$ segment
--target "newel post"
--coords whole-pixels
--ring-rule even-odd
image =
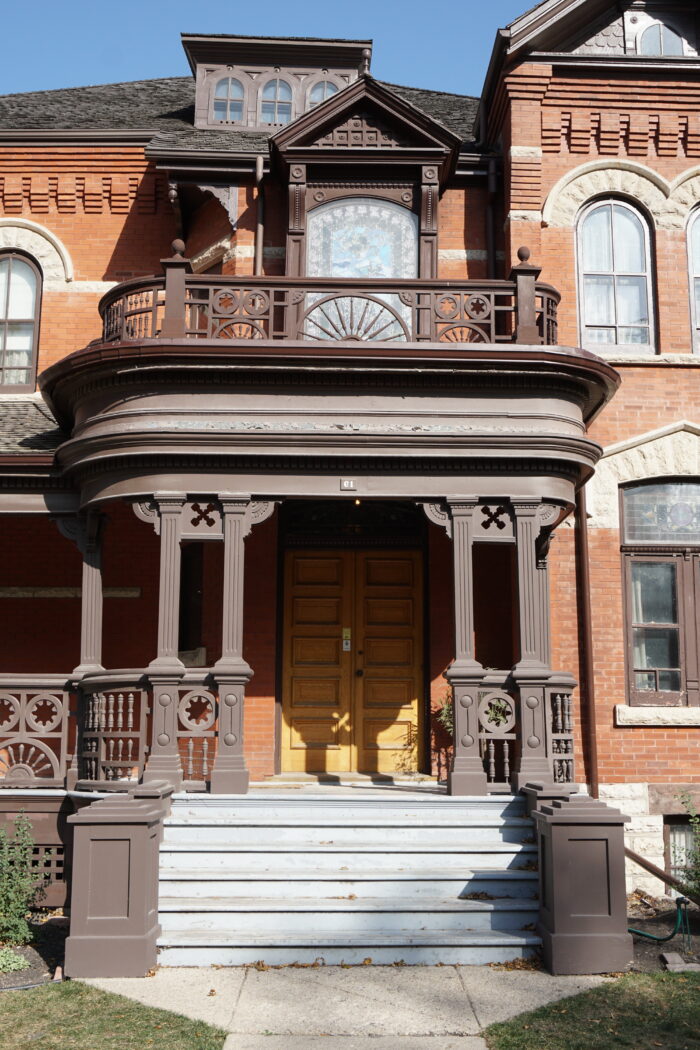
[[[192,272],[191,262],[184,257],[185,244],[181,239],[172,241],[173,257],[160,260],[165,274],[165,299],[163,319],[160,333],[162,337],[177,339],[186,337],[186,279],[188,274]]]
[[[514,338],[514,342],[525,345],[540,344],[543,340],[537,321],[536,296],[536,283],[542,269],[529,263],[530,251],[527,247],[521,247],[518,251],[519,264],[512,268],[509,279],[515,282],[516,329]]]
[[[474,638],[473,576],[472,560],[474,532],[474,515],[478,506],[476,498],[458,501],[448,500],[452,524],[454,579],[455,658],[445,675],[452,688],[454,709],[454,750],[452,768],[448,776],[448,792],[454,795],[482,795],[487,793],[487,778],[480,752],[478,716],[479,690],[484,677],[484,667],[475,659]]]
[[[178,791],[182,784],[183,774],[178,748],[178,687],[185,669],[178,656],[181,552],[182,510],[186,500],[183,493],[155,493],[154,500],[160,523],[160,570],[157,656],[149,665],[148,674],[152,687],[152,728],[151,751],[144,773],[143,782],[165,781]]]

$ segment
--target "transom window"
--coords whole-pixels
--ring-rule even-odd
[[[700,626],[700,480],[690,480],[646,483],[623,490],[624,531],[623,535],[626,578],[628,637],[627,645],[630,702],[634,704],[700,704],[697,685]]]
[[[676,31],[661,23],[657,22],[648,27],[641,35],[639,45],[639,53],[648,56],[683,56],[684,52],[683,39]]]
[[[244,87],[238,79],[231,77],[219,79],[215,87],[214,93],[213,112],[214,120],[226,123],[237,122],[242,122],[244,113]]]
[[[35,372],[36,336],[41,280],[38,268],[26,258],[18,254],[6,253],[0,255],[0,387],[20,390],[33,389]]]
[[[276,78],[269,81],[264,86],[261,97],[261,106],[260,115],[261,123],[268,124],[285,124],[291,121],[292,113],[292,90],[289,84],[284,80]]]
[[[650,348],[653,344],[652,305],[648,228],[640,213],[622,201],[611,200],[598,203],[586,210],[579,223],[578,236],[581,322],[583,345],[596,349],[606,346],[631,350],[639,346]]]
[[[338,92],[338,86],[331,81],[326,80],[316,83],[312,88],[309,95],[309,100],[310,108],[313,108],[332,96]]]
[[[689,258],[691,299],[694,335],[694,344],[696,351],[700,351],[700,211],[697,211],[692,218],[689,228]]]

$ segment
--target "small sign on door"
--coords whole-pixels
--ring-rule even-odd
[[[343,651],[347,652],[351,651],[351,628],[342,628],[342,647]]]

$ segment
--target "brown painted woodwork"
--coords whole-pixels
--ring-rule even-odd
[[[343,332],[330,332],[328,338],[314,338],[305,316],[322,299],[332,307],[334,299],[357,298],[357,315],[377,297],[397,321],[382,337],[378,332],[346,334],[347,338],[376,345],[427,341],[445,344],[557,344],[557,307],[561,296],[553,287],[534,281],[535,267],[509,281],[432,280],[436,256],[436,232],[427,232],[422,225],[419,250],[420,279],[346,279],[315,277],[244,277],[188,273],[174,260],[164,260],[165,278],[141,278],[126,282],[109,291],[100,302],[104,342],[131,342],[157,338],[223,341],[227,346],[262,341],[294,341],[330,347],[343,339]],[[299,179],[289,186],[290,212],[287,243],[287,267],[289,274],[300,275],[305,270],[305,232],[307,196],[303,166],[294,166],[291,175]],[[436,187],[424,185],[423,212],[430,215],[430,200],[436,196]],[[388,297],[399,297],[407,313],[398,314],[390,304]]]
[[[332,773],[359,772],[398,775],[414,772],[420,765],[419,709],[422,690],[422,555],[416,551],[288,550],[285,565],[284,649],[282,695],[282,769],[286,772]]]

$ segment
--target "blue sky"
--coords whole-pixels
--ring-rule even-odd
[[[387,81],[467,94],[479,94],[497,30],[534,4],[532,0],[451,0],[428,0],[424,2],[389,0],[302,0],[301,4],[283,0],[71,0],[5,0],[3,7],[3,59],[0,65],[0,94],[189,74],[179,38],[181,32],[374,38],[373,75]]]

